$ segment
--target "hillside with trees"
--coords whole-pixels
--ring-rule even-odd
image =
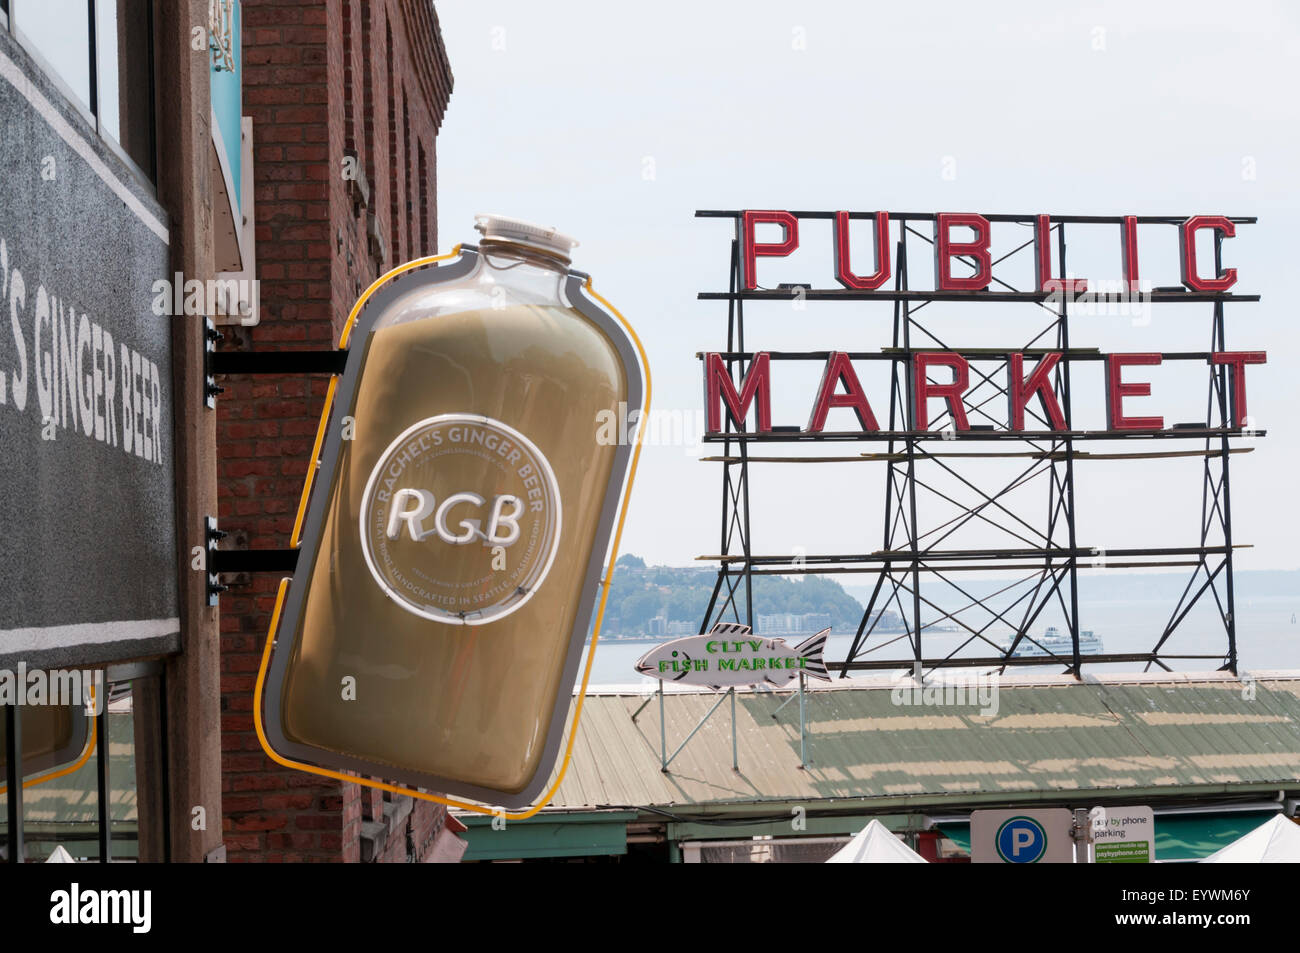
[[[624,554],[617,562],[605,615],[604,632],[611,636],[635,636],[649,634],[651,620],[660,615],[670,622],[684,620],[697,628],[707,608],[716,576],[716,568],[711,566],[693,567],[647,566],[643,560],[631,554]],[[856,631],[864,607],[845,591],[839,583],[824,576],[811,575],[803,577],[754,576],[754,615],[824,613],[830,616],[833,631],[843,633]]]

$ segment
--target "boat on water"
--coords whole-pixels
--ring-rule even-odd
[[[1054,626],[1049,626],[1043,635],[1036,637],[1031,641],[1029,636],[1021,638],[1011,657],[1029,657],[1072,656],[1073,650],[1070,634],[1062,631]],[[1080,655],[1099,655],[1105,650],[1100,638],[1091,630],[1080,630],[1079,649]],[[1011,642],[1005,642],[1001,644],[1004,651],[1010,648]]]

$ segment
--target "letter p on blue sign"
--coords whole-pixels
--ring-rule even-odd
[[[1032,818],[1021,816],[1008,819],[999,827],[995,841],[998,854],[1004,862],[1021,864],[1026,863],[1034,863],[1040,860],[1046,851],[1047,843],[1046,833],[1041,825]]]

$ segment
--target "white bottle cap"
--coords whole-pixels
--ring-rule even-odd
[[[476,228],[486,240],[499,240],[527,246],[569,260],[572,249],[579,244],[577,240],[560,233],[553,227],[542,226],[519,219],[494,214],[480,214],[475,216]]]

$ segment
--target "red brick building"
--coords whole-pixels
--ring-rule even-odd
[[[388,268],[436,250],[436,135],[451,93],[452,77],[432,0],[243,0],[243,113],[253,119],[257,276],[260,280],[260,322],[254,327],[227,327],[223,348],[264,350],[336,346],[343,323],[359,293]],[[221,597],[222,783],[224,841],[231,861],[424,861],[447,820],[440,806],[279,768],[262,752],[253,725],[253,690],[279,577],[271,572],[225,578],[231,588]],[[285,548],[289,540],[327,384],[323,377],[261,375],[223,378],[217,432],[219,520],[233,548]]]

